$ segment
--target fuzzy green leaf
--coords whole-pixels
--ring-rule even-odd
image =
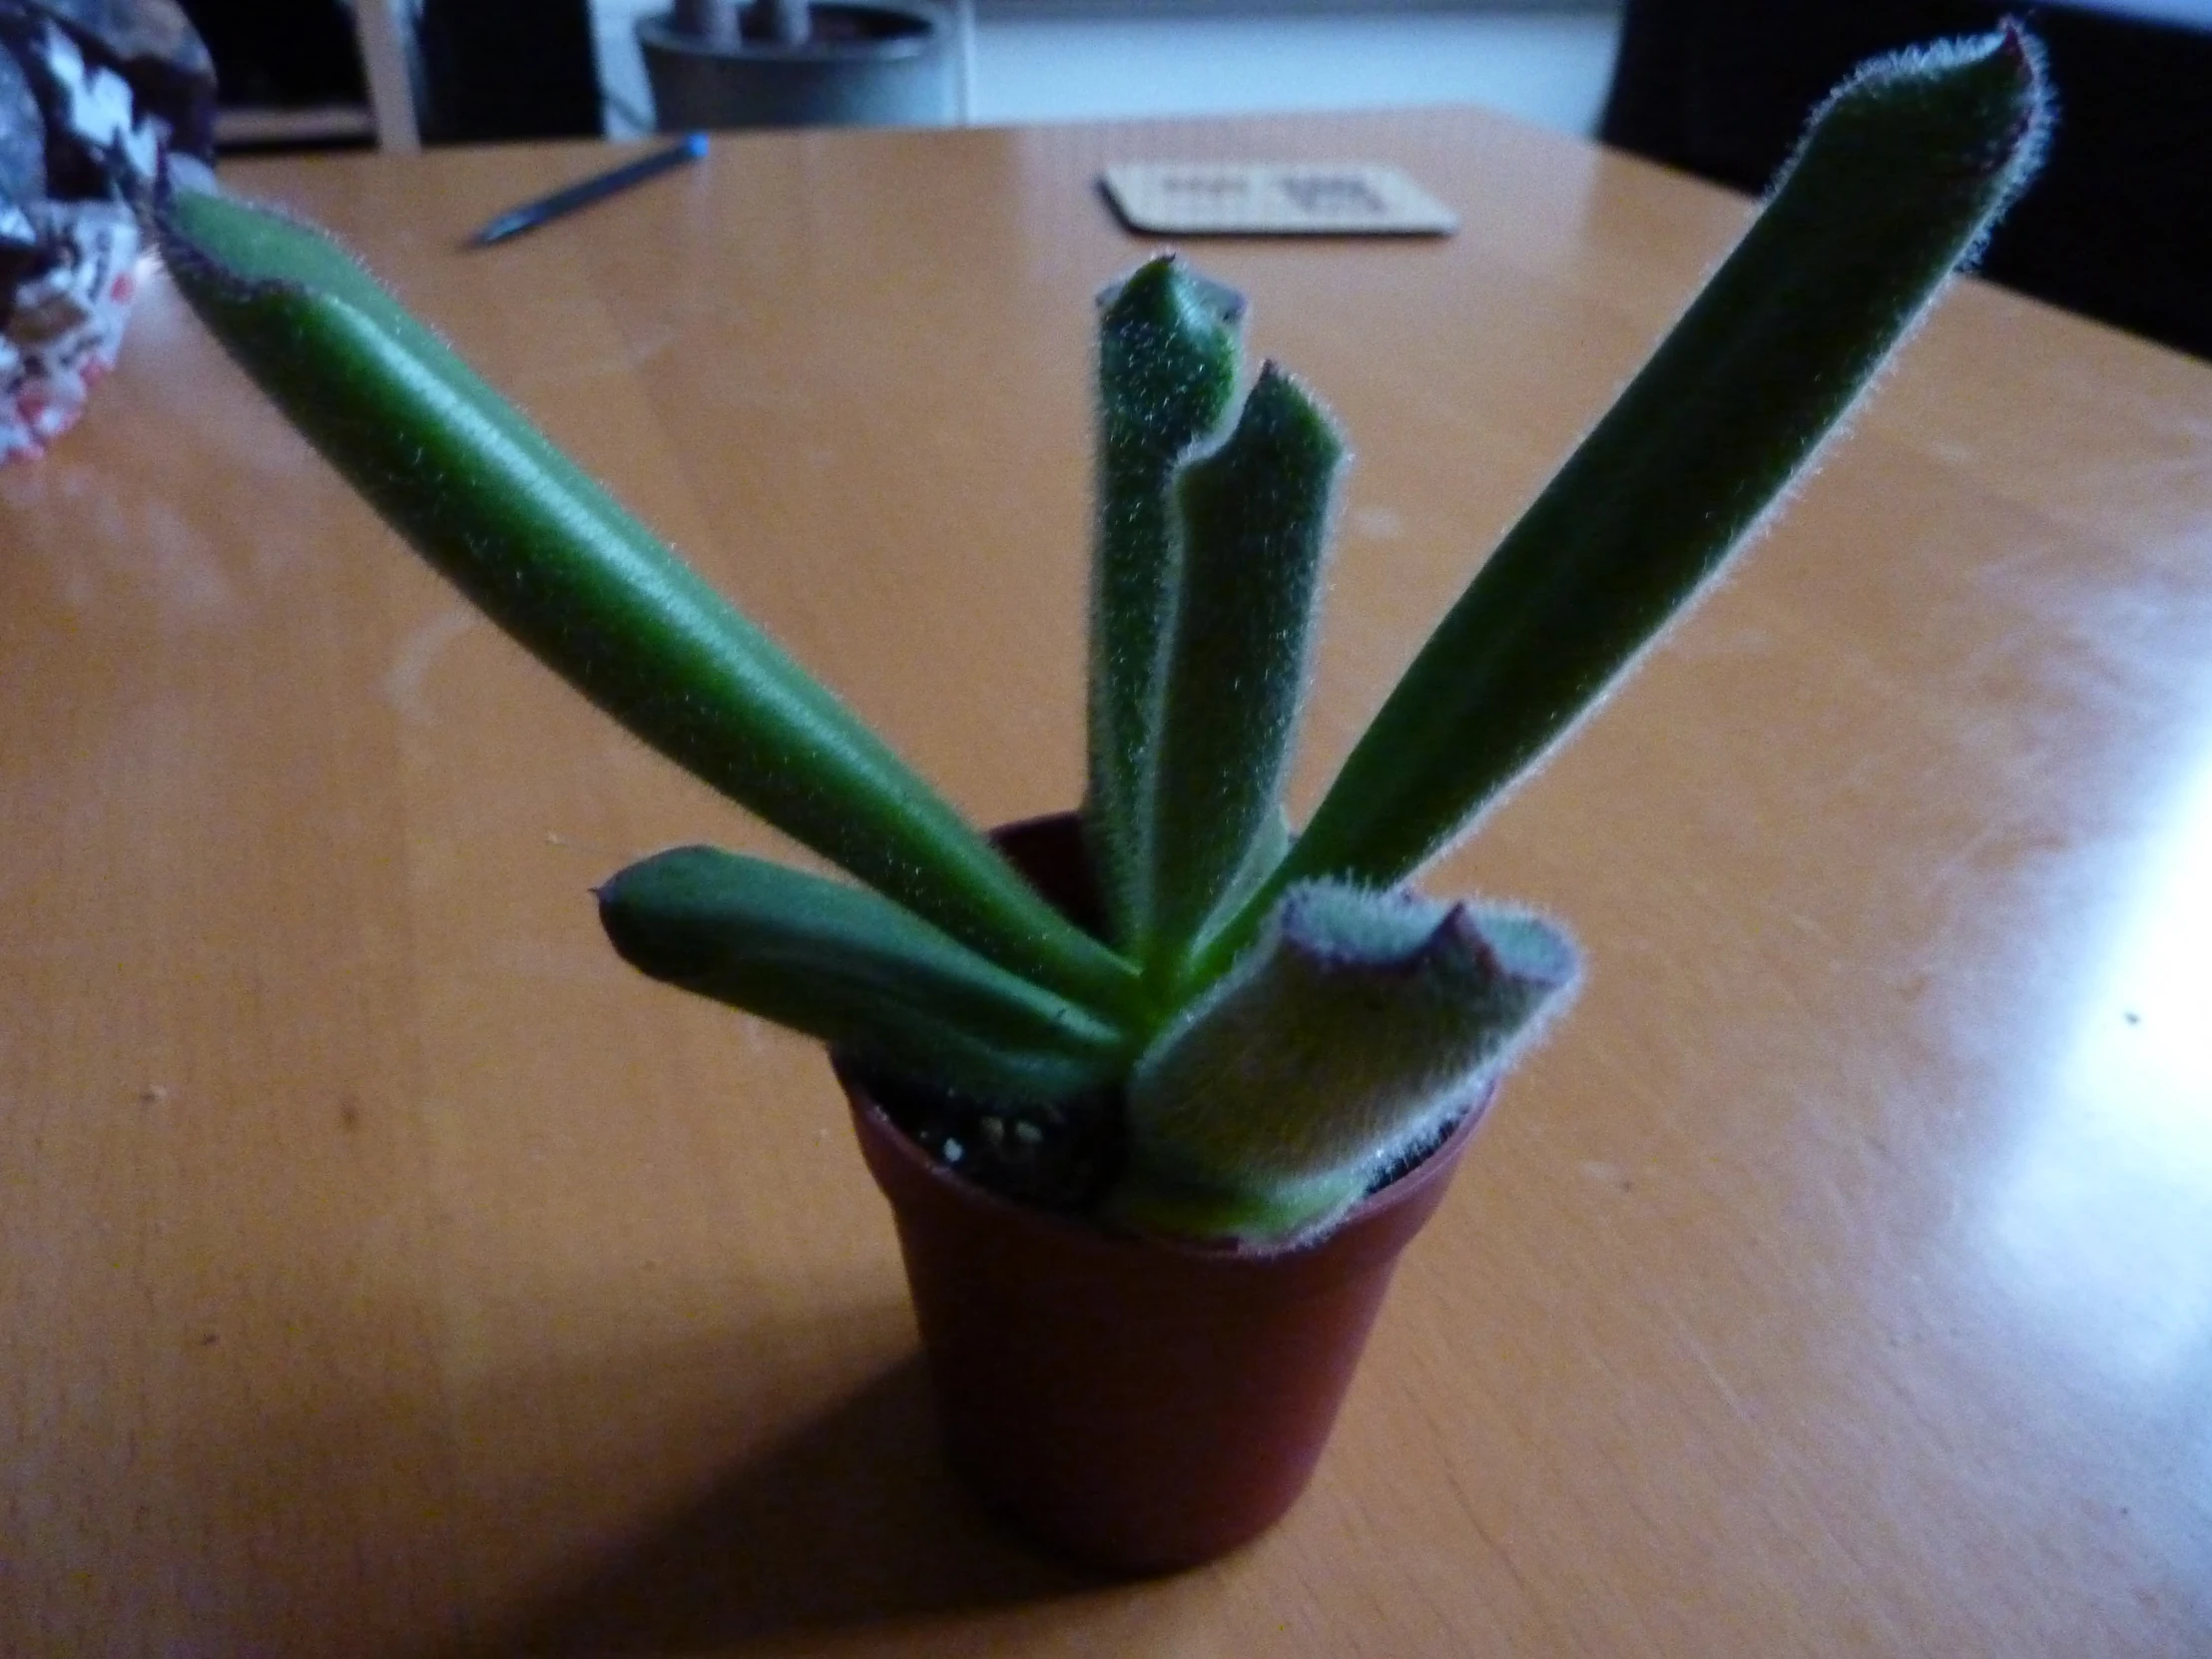
[[[1174,477],[1174,499],[1183,551],[1165,683],[1150,844],[1154,862],[1152,935],[1139,952],[1172,966],[1214,912],[1276,821],[1303,697],[1315,601],[1344,445],[1331,420],[1296,381],[1271,363],[1264,366],[1231,434],[1220,446],[1191,458]]]
[[[1085,812],[1086,832],[1114,938],[1128,948],[1148,934],[1151,913],[1149,836],[1167,650],[1180,558],[1168,487],[1179,461],[1223,424],[1235,399],[1243,297],[1162,255],[1102,294],[1098,362],[1098,476],[1090,646],[1089,783]]]
[[[1263,825],[1248,847],[1243,865],[1233,877],[1218,906],[1220,912],[1233,913],[1269,879],[1286,857],[1295,838],[1287,810],[1279,804]]]
[[[887,1068],[985,1097],[1047,1102],[1110,1083],[1125,1064],[1124,1041],[1113,1027],[988,961],[890,901],[858,888],[709,846],[668,850],[626,868],[599,890],[600,915],[609,938],[624,959],[655,978],[746,1009]]]
[[[1652,358],[1477,574],[1363,737],[1288,860],[1208,953],[1215,969],[1253,932],[1288,881],[1322,875],[1390,886],[1436,854],[1568,731],[1745,539],[2034,169],[2046,120],[2041,72],[2033,44],[2012,26],[1995,35],[1874,62],[1828,101],[1760,217]]]
[[[1047,906],[979,834],[831,696],[582,472],[335,245],[305,225],[222,197],[179,194],[161,215],[162,247],[185,296],[262,388],[409,542],[508,633],[640,738],[762,818],[1002,964],[1100,1008],[1124,1004],[1135,982],[1131,967]]]
[[[1129,1087],[1130,1165],[1109,1212],[1142,1226],[1199,1236],[1278,1240],[1322,1229],[1363,1194],[1379,1169],[1468,1101],[1566,1001],[1578,974],[1573,946],[1551,923],[1524,913],[1326,883],[1304,883],[1287,893],[1268,937],[1139,1060]]]

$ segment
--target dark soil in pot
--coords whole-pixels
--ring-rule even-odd
[[[919,1080],[885,1075],[840,1059],[840,1074],[849,1074],[890,1121],[932,1157],[988,1191],[1057,1212],[1076,1214],[1090,1212],[1119,1178],[1125,1153],[1121,1120],[1112,1097],[1085,1098],[1044,1107],[981,1101]],[[1096,892],[1071,818],[1055,816],[1003,828],[992,836],[1031,880],[1068,917],[1096,934],[1103,926]],[[1372,1196],[1426,1160],[1459,1126],[1454,1117],[1378,1173],[1368,1192]]]

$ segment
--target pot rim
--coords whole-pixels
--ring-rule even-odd
[[[1376,1229],[1394,1213],[1423,1198],[1432,1187],[1451,1178],[1461,1152],[1485,1120],[1498,1090],[1498,1078],[1487,1079],[1449,1134],[1415,1166],[1358,1203],[1327,1230],[1284,1244],[1208,1243],[1109,1223],[1092,1216],[1049,1210],[1021,1202],[979,1185],[931,1155],[889,1119],[845,1055],[830,1050],[830,1064],[856,1115],[873,1133],[869,1139],[916,1177],[965,1207],[993,1215],[1005,1226],[1028,1229],[1104,1251],[1182,1258],[1197,1266],[1224,1272],[1266,1268],[1308,1255],[1348,1236]]]

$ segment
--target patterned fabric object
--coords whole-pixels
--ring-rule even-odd
[[[213,64],[174,0],[0,0],[0,461],[38,454],[78,418],[92,384],[114,365],[136,286],[141,243],[135,211],[165,166],[184,183],[212,180],[215,83]]]

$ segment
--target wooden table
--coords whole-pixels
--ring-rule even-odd
[[[0,481],[0,1654],[45,1655],[886,1654],[2183,1655],[2212,1631],[2212,369],[1972,283],[1953,292],[1787,521],[1604,717],[1432,883],[1522,897],[1573,918],[1595,964],[1582,1007],[1521,1075],[1402,1275],[1318,1484],[1277,1534],[1210,1571],[1132,1587],[1096,1583],[1032,1555],[970,1514],[935,1452],[887,1215],[859,1166],[824,1061],[803,1042],[635,977],[602,944],[586,889],[629,856],[681,838],[771,838],[608,725],[466,611],[278,424],[159,281],[83,427]],[[1403,164],[1465,216],[1449,243],[1221,244],[1203,262],[1254,296],[1257,337],[1332,399],[1358,444],[1299,799],[1308,804],[1428,624],[1742,224],[1739,200],[1473,113],[1325,121],[719,141],[709,163],[489,255],[454,252],[465,229],[601,160],[574,147],[237,166],[233,183],[329,221],[480,365],[983,822],[1068,805],[1079,790],[1090,293],[1145,250],[1111,224],[1090,183],[1109,159],[1354,156]]]

